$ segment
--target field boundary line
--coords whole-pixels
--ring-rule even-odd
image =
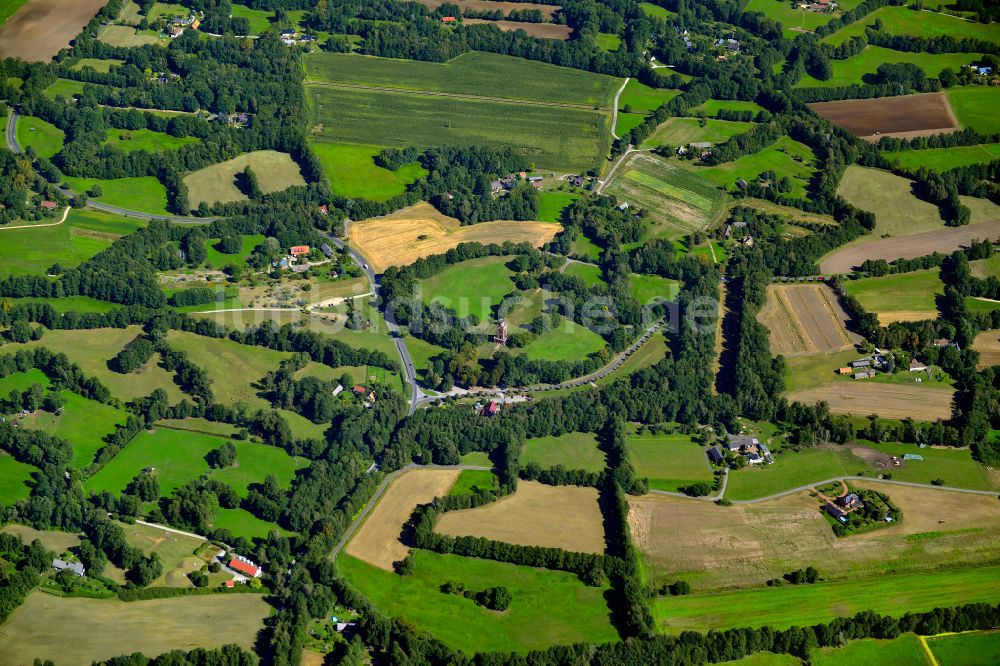
[[[213,541],[207,537],[190,532],[185,531],[159,524],[145,521],[140,519],[136,519],[136,524],[139,524],[157,529],[161,529],[165,531],[205,541],[211,544]]]
[[[67,205],[63,212],[62,218],[57,222],[38,224],[30,224],[11,226],[4,225],[0,227],[0,231],[5,230],[25,229],[49,227],[58,226],[64,223],[72,206]]]
[[[918,639],[928,661],[931,666],[940,666],[939,662],[934,655],[927,642],[925,636],[917,635]]]
[[[542,100],[529,100],[517,98],[481,95],[469,93],[458,93],[400,88],[359,84],[312,80],[307,79],[305,85],[313,87],[321,87],[350,90],[393,93],[407,95],[441,97],[468,100],[474,100],[509,103],[515,105],[535,106],[579,110],[602,114],[607,112],[606,106],[596,109],[591,105],[556,102],[549,102]]]
[[[630,80],[630,77],[626,77],[622,85],[617,92],[613,100],[613,112],[611,126],[611,135],[613,139],[620,139],[616,132],[616,126],[618,114],[619,100],[620,96]]]

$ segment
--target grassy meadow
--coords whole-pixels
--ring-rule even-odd
[[[415,571],[411,576],[402,577],[346,555],[341,555],[337,561],[338,568],[344,577],[384,612],[403,619],[453,648],[470,654],[485,651],[525,652],[555,644],[584,641],[601,643],[617,640],[618,634],[609,621],[610,612],[604,599],[605,589],[585,586],[576,576],[567,573],[419,550],[414,553]],[[513,598],[510,608],[502,614],[490,611],[461,596],[444,594],[439,587],[447,581],[462,582],[468,589],[479,590],[498,585],[507,586]]]
[[[449,496],[461,495],[494,490],[497,485],[497,479],[493,472],[486,470],[462,470],[454,484],[448,492]]]
[[[912,193],[912,181],[885,171],[852,165],[848,167],[838,187],[837,193],[855,206],[876,214],[876,225],[872,233],[873,237],[907,235],[944,228],[939,209],[934,205],[916,198]]]
[[[32,466],[18,461],[5,452],[0,452],[0,505],[7,506],[12,505],[18,500],[28,497],[30,490],[30,484],[32,480],[32,473],[37,470]]]
[[[457,311],[460,315],[475,314],[482,322],[492,318],[492,308],[499,305],[504,296],[512,291],[511,271],[506,266],[509,257],[485,257],[466,261],[452,265],[436,275],[419,281],[420,295],[424,303],[439,302]]]
[[[963,128],[971,127],[980,132],[991,134],[1000,133],[1000,116],[996,112],[996,89],[985,86],[957,87],[950,88],[945,91],[949,102],[959,122]]]
[[[567,361],[579,360],[606,347],[604,339],[594,332],[567,318],[562,318],[551,330],[535,337],[529,344],[522,348],[521,353],[526,357],[532,360]]]
[[[893,50],[875,46],[867,46],[861,53],[845,60],[832,60],[833,74],[829,80],[821,81],[807,74],[803,75],[795,87],[837,87],[863,83],[865,75],[874,74],[880,65],[887,63],[909,63],[921,67],[928,76],[937,76],[942,69],[956,70],[978,60],[981,55],[970,53],[945,53],[933,54],[921,52],[914,53]]]
[[[249,165],[257,176],[261,190],[264,194],[284,190],[291,187],[306,185],[298,166],[288,154],[272,150],[260,150],[240,155],[230,160],[203,168],[187,175],[183,180],[189,191],[189,202],[194,210],[202,201],[210,205],[219,202],[224,203],[245,200],[246,196],[237,187],[235,183],[236,176]]]
[[[63,182],[76,192],[88,193],[95,185],[101,187],[101,195],[93,198],[103,203],[130,210],[159,215],[168,215],[167,207],[167,195],[165,186],[154,176],[149,176],[108,179],[85,178],[64,176]]]
[[[680,291],[680,284],[678,280],[651,275],[645,275],[631,274],[629,278],[629,288],[632,296],[642,304],[646,304],[658,299],[661,300],[672,301],[676,299]]]
[[[67,100],[72,100],[77,96],[82,94],[85,84],[81,81],[59,78],[44,90],[43,94],[50,99],[56,99],[56,97],[61,96]]]
[[[606,456],[600,448],[597,436],[593,433],[571,432],[562,435],[528,439],[523,446],[519,460],[522,465],[536,463],[545,469],[561,464],[568,469],[580,469],[592,472],[599,472],[606,467]]]
[[[675,117],[668,119],[657,127],[656,131],[642,143],[642,147],[655,147],[663,145],[678,147],[693,143],[707,142],[716,143],[722,143],[734,136],[745,132],[752,127],[751,123],[711,119],[706,119],[704,128],[700,125],[700,121],[696,118]]]
[[[959,39],[968,38],[995,41],[997,37],[995,26],[982,24],[938,13],[917,11],[911,7],[889,6],[877,10],[857,21],[842,28],[821,41],[835,45],[840,45],[851,37],[864,35],[866,26],[870,26],[877,20],[881,20],[884,32],[891,35],[908,35],[930,38],[946,35]],[[937,76],[941,67],[925,70],[929,76]]]
[[[648,433],[638,434],[633,432],[627,436],[627,447],[631,461],[638,475],[649,479],[650,488],[676,492],[680,487],[699,482],[712,482],[713,475],[706,456],[704,447],[693,442],[690,436],[682,434],[658,434]]]
[[[692,113],[704,112],[708,117],[716,117],[720,110],[735,111],[750,111],[756,114],[764,109],[754,102],[749,101],[731,100],[723,100],[711,99],[699,105],[694,107],[689,111]]]
[[[913,169],[924,167],[941,172],[960,167],[987,163],[1000,159],[1000,143],[978,145],[893,152],[884,153],[890,160],[894,160],[903,166]]]
[[[23,150],[31,146],[39,156],[50,158],[62,149],[65,136],[65,132],[48,122],[31,116],[23,116],[18,119],[15,131],[17,141]]]
[[[539,193],[539,202],[538,221],[549,222],[562,222],[563,211],[577,199],[582,195],[573,192],[551,191],[544,191]]]
[[[993,664],[1000,663],[1000,632],[993,631],[941,635],[927,638],[925,643],[941,666],[987,666]]]
[[[844,283],[847,292],[857,298],[866,310],[877,313],[908,312],[937,312],[936,297],[943,293],[943,284],[939,277],[939,269],[935,268],[885,276],[851,280]]]
[[[201,141],[196,137],[191,136],[185,137],[175,137],[165,133],[146,129],[130,130],[123,130],[110,127],[107,131],[107,139],[104,145],[111,145],[125,152],[131,152],[139,150],[143,150],[153,153],[165,150],[172,150]]]
[[[112,66],[119,66],[124,64],[124,60],[111,58],[107,59],[93,58],[81,58],[70,68],[75,71],[79,71],[89,67],[98,72],[105,73],[109,72]]]
[[[373,160],[382,149],[377,146],[351,145],[313,141],[311,146],[322,166],[334,195],[350,198],[365,198],[377,201],[384,201],[404,193],[407,186],[428,173],[419,163],[406,165],[394,171],[377,166]]]
[[[879,666],[912,666],[926,663],[926,655],[918,637],[910,632],[891,640],[865,639],[852,641],[842,648],[823,648],[814,650],[809,654],[813,666],[846,666],[870,664],[879,664]],[[949,665],[951,662],[942,662]]]
[[[816,169],[816,157],[808,147],[788,137],[783,137],[772,145],[757,153],[745,156],[733,161],[710,167],[693,167],[694,173],[729,190],[734,190],[738,179],[752,180],[765,171],[774,171],[778,178],[786,175],[791,179],[793,187],[791,196],[803,197],[809,180]]]
[[[570,262],[563,271],[564,274],[582,279],[588,286],[594,286],[604,282],[602,277],[603,271],[599,266],[585,263]]]

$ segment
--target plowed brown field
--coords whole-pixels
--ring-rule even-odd
[[[491,24],[505,32],[512,32],[518,30],[523,30],[531,36],[535,37],[562,40],[568,40],[573,30],[567,25],[548,23],[531,23],[501,20],[497,21],[477,19],[464,19],[465,24]]]
[[[820,116],[860,137],[873,141],[883,136],[905,136],[905,138],[933,134],[951,133],[959,129],[959,124],[945,96],[942,92],[894,97],[812,103],[807,105]]]
[[[17,57],[30,61],[48,61],[71,41],[108,0],[30,0],[0,27],[0,58]]]
[[[838,303],[834,294],[827,286],[819,284],[800,285],[772,285],[768,288],[767,301],[759,316],[759,321],[769,329],[772,353],[790,356],[841,351],[850,348],[855,342],[845,326],[848,317]]]

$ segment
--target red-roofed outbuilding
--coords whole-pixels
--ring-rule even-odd
[[[310,247],[305,245],[298,246],[292,246],[290,249],[290,254],[294,257],[296,257],[309,254],[310,250]]]
[[[232,569],[236,571],[255,578],[261,576],[261,569],[255,565],[246,561],[238,559],[234,557],[229,562],[228,566]]]

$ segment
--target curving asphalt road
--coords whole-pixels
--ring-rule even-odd
[[[197,217],[149,214],[103,203],[92,199],[87,199],[87,205],[92,208],[124,217],[150,221],[154,219],[160,219],[179,224],[205,224],[222,218],[214,217]],[[22,154],[23,150],[17,141],[15,127],[19,117],[17,113],[12,111],[8,117],[5,129],[5,138],[7,147],[17,154]],[[61,186],[57,186],[61,193],[69,198],[75,196],[70,190]]]
[[[911,487],[989,496],[996,497],[1000,495],[997,491],[971,489],[948,486],[942,486],[860,476],[849,475],[836,477],[807,484],[762,497],[748,500],[729,500],[735,505],[753,504],[760,503],[808,490],[831,483],[847,481],[864,481]],[[693,497],[677,492],[654,490],[649,490],[651,494],[665,495],[698,501],[708,501],[713,502],[724,497],[728,473],[724,478],[723,486],[719,493],[713,496]]]
[[[469,470],[490,471],[491,467],[464,465],[445,466],[441,465],[418,465],[412,463],[385,476],[369,500],[344,532],[340,540],[332,550],[328,558],[334,560],[346,544],[354,535],[363,523],[371,511],[384,494],[390,483],[407,471],[414,469]],[[374,465],[367,470],[370,472],[378,468]]]

